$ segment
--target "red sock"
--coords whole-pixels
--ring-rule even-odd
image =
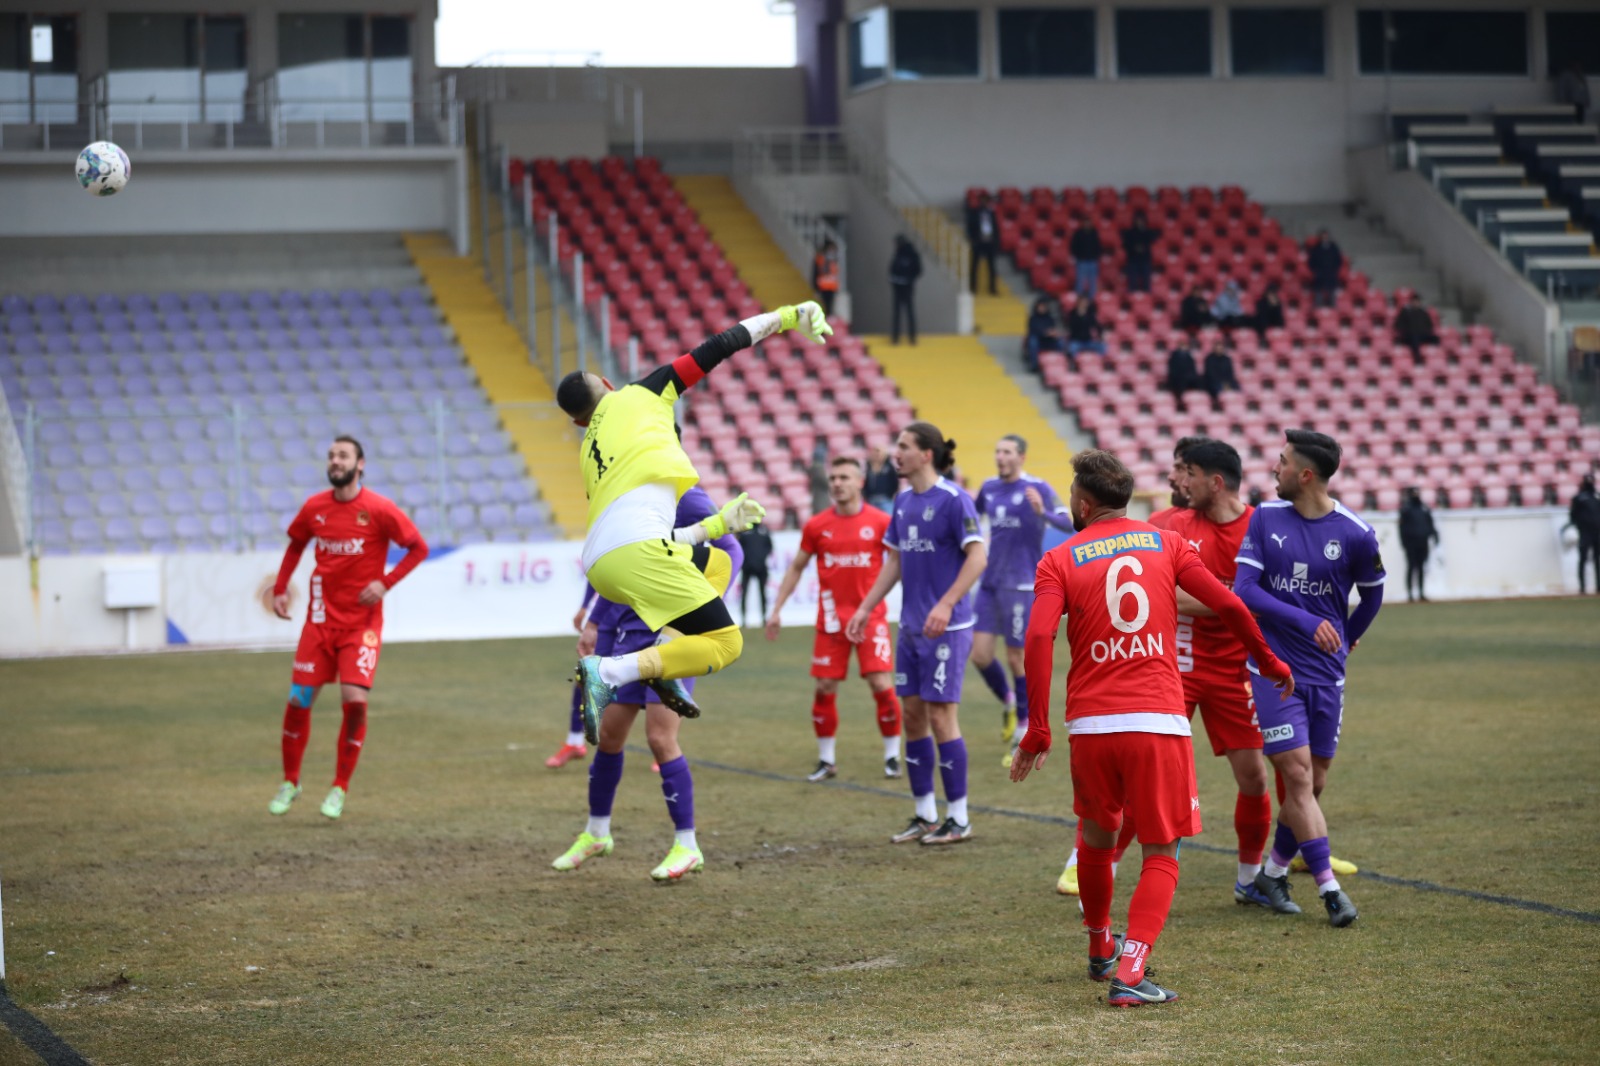
[[[836,694],[814,693],[812,719],[816,736],[820,738],[834,737],[837,733],[838,719]]]
[[[1091,930],[1089,954],[1103,958],[1110,956],[1112,942],[1109,930],[1113,890],[1113,877],[1111,869],[1114,849],[1090,847],[1080,843],[1078,847],[1078,882],[1084,917],[1083,924]]]
[[[1080,855],[1085,847],[1082,830],[1082,824],[1080,820],[1076,828],[1073,847]]]
[[[1266,843],[1272,831],[1272,805],[1269,795],[1252,796],[1241,793],[1236,798],[1235,825],[1239,843],[1238,859],[1240,863],[1253,864],[1261,863]]]
[[[1160,855],[1150,855],[1145,858],[1137,886],[1130,903],[1126,941],[1117,976],[1124,984],[1135,985],[1144,979],[1144,966],[1147,955],[1160,934],[1168,917],[1178,882],[1179,868],[1176,858]]]
[[[284,779],[298,785],[304,753],[308,744],[312,710],[291,702],[286,705],[281,742]]]
[[[881,735],[885,737],[900,736],[902,727],[902,714],[900,702],[893,688],[874,693],[877,720]]]
[[[1113,861],[1120,863],[1127,848],[1135,836],[1136,828],[1130,816],[1124,811],[1123,823],[1119,832],[1114,852]]]
[[[339,738],[334,786],[348,789],[349,780],[355,769],[363,746],[367,727],[367,702],[345,702],[343,706],[343,718]]]
[[[1274,766],[1275,788],[1278,803],[1281,808],[1285,801],[1286,795],[1286,783],[1281,775]]]

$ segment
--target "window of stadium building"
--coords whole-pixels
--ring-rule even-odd
[[[1527,16],[1523,11],[1437,10],[1359,10],[1357,17],[1359,69],[1363,75],[1527,75],[1529,68]]]
[[[849,80],[852,88],[882,81],[887,77],[889,43],[888,14],[885,8],[877,8],[851,21],[849,40]]]
[[[76,17],[0,13],[0,123],[72,123],[78,121],[78,42]]]
[[[114,121],[179,122],[241,120],[247,81],[244,18],[188,14],[110,14],[109,19],[109,60],[106,84],[109,117]]]
[[[1545,15],[1549,76],[1555,77],[1570,69],[1574,63],[1579,64],[1591,78],[1600,73],[1600,11],[1552,12]]]
[[[1002,8],[998,13],[1000,76],[1006,78],[1094,77],[1097,73],[1096,54],[1096,22],[1094,9]]]
[[[1118,9],[1115,14],[1117,73],[1119,77],[1177,77],[1210,76],[1212,72],[1212,54],[1211,11],[1206,8],[1145,8],[1141,9]]]
[[[977,10],[926,10],[898,9],[893,12],[893,70],[895,79],[960,78],[976,78],[980,74],[978,16]]]
[[[1231,70],[1235,76],[1322,76],[1326,71],[1325,12],[1319,8],[1234,8],[1229,11]]]
[[[410,115],[415,85],[410,18],[351,14],[285,14],[279,16],[278,94],[288,120],[348,120],[403,121]]]

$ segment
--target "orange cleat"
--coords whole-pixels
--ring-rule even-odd
[[[588,750],[585,745],[563,744],[554,754],[547,759],[545,764],[548,768],[557,769],[576,759],[581,760],[587,756]]]

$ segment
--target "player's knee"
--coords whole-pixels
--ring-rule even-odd
[[[712,631],[704,635],[712,646],[712,663],[710,673],[723,669],[739,659],[742,654],[744,644],[742,630],[737,626],[730,626],[725,628]]]
[[[313,705],[317,690],[315,686],[296,684],[292,684],[289,691],[288,702],[298,707],[309,708]]]

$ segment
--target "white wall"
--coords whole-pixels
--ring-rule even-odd
[[[460,237],[465,229],[464,150],[455,147],[342,151],[237,150],[233,151],[130,151],[133,178],[123,192],[109,198],[91,198],[73,178],[74,152],[0,153],[0,236],[84,236],[145,234],[448,231]]]

